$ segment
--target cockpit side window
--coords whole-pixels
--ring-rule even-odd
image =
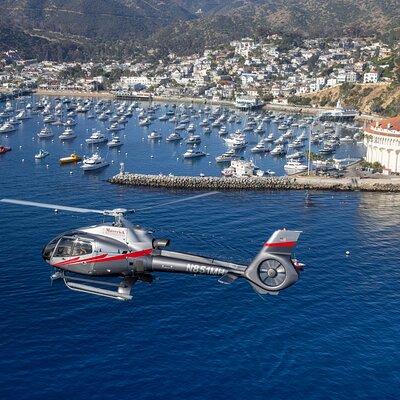
[[[72,252],[72,256],[78,256],[87,255],[92,253],[92,247],[91,243],[85,241],[77,240],[75,242],[74,240],[74,244]]]

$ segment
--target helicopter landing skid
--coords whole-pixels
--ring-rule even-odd
[[[71,290],[91,294],[115,299],[123,301],[130,300],[132,299],[131,291],[134,283],[137,281],[137,277],[126,277],[119,283],[114,283],[91,279],[89,279],[71,276],[61,272],[52,275],[50,279],[63,279],[64,282],[67,288]],[[118,288],[115,290],[111,290],[100,287],[102,286]]]

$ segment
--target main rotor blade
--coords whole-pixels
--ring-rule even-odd
[[[134,210],[135,213],[152,209],[165,206],[167,205],[174,204],[182,202],[189,201],[196,199],[213,195],[214,195],[220,192],[215,191],[214,192],[210,192],[193,196],[187,197],[182,198],[177,200],[173,200],[168,202],[158,204]]]
[[[6,203],[21,205],[28,206],[32,206],[36,207],[47,208],[55,210],[62,210],[74,212],[85,213],[91,213],[104,214],[104,211],[100,210],[74,207],[67,206],[36,202],[13,199],[2,198],[0,201]]]

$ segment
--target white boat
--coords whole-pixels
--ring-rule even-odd
[[[113,136],[111,140],[109,142],[108,140],[107,146],[110,148],[114,148],[119,147],[123,145],[123,143],[118,136]]]
[[[75,133],[72,128],[68,127],[67,127],[64,132],[60,135],[59,134],[59,139],[64,140],[71,140],[75,138],[76,138],[77,135]]]
[[[290,160],[292,161],[288,161],[288,162],[284,167],[285,172],[289,175],[303,172],[307,170],[309,168],[305,165],[300,163],[299,161],[295,160]]]
[[[340,138],[340,142],[343,143],[350,143],[354,142],[354,139],[348,135],[345,136]]]
[[[45,126],[44,128],[40,130],[40,132],[36,135],[40,138],[50,138],[54,136],[54,134],[48,126]]]
[[[40,150],[37,154],[34,155],[35,159],[43,159],[49,155],[51,154],[48,151],[41,149]]]
[[[230,162],[232,161],[240,158],[236,153],[234,149],[229,149],[229,150],[219,156],[218,155],[215,159],[217,163],[221,163]]]
[[[162,135],[159,133],[155,131],[154,131],[147,135],[148,139],[153,140],[158,140],[162,139]]]
[[[186,129],[186,125],[181,123],[177,125],[175,129],[176,130],[184,130]]]
[[[188,132],[195,132],[195,127],[193,123],[189,124],[189,125],[187,129]]]
[[[160,122],[161,121],[167,121],[169,119],[168,115],[164,114],[158,118]]]
[[[271,133],[267,136],[267,138],[263,139],[266,141],[264,142],[271,143],[275,140],[275,139],[274,135],[275,134]]]
[[[265,144],[265,143],[262,139],[260,142],[250,150],[252,153],[256,153],[260,154],[269,152],[270,150]]]
[[[189,135],[186,140],[186,143],[189,144],[199,144],[201,141],[201,137],[198,135]]]
[[[30,117],[27,112],[28,111],[22,110],[16,115],[16,119],[19,120],[25,120],[30,118]]]
[[[64,126],[69,127],[75,126],[77,124],[75,120],[71,118],[69,118],[64,124]]]
[[[183,139],[182,138],[181,136],[178,132],[174,132],[170,134],[166,139],[167,142],[179,141]]]
[[[103,168],[108,166],[110,162],[108,162],[97,153],[95,153],[91,156],[83,159],[83,161],[81,167],[84,171],[95,170]]]
[[[302,152],[298,151],[297,152],[289,154],[286,155],[286,159],[291,160],[298,160],[304,158],[304,154]]]
[[[46,116],[43,120],[43,121],[45,124],[50,123],[54,123],[56,120],[55,116],[51,115]]]
[[[14,125],[8,122],[6,122],[1,126],[0,127],[0,133],[7,133],[16,131],[17,129]]]
[[[111,132],[116,132],[122,130],[122,128],[118,123],[114,123],[107,129]]]
[[[86,143],[91,144],[96,144],[100,143],[107,142],[107,137],[99,131],[94,131],[89,138],[85,140]]]
[[[224,126],[223,126],[219,129],[218,133],[220,136],[224,136],[224,135],[228,134],[228,131],[226,127]]]
[[[149,126],[151,124],[151,120],[150,119],[146,117],[146,118],[141,119],[139,122],[139,126]]]
[[[183,158],[188,159],[193,158],[197,158],[201,157],[206,156],[206,155],[207,154],[200,150],[192,148],[190,148],[183,154]]]
[[[280,156],[281,155],[285,155],[286,153],[286,151],[283,145],[278,145],[273,149],[271,150],[270,154],[272,155],[276,155]]]

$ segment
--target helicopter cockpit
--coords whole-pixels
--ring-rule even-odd
[[[53,257],[58,257],[62,258],[69,257],[83,256],[91,254],[93,250],[92,240],[84,236],[88,235],[81,232],[73,232],[69,232],[65,234],[57,237],[47,244],[44,248],[42,252],[42,256],[47,262]]]

